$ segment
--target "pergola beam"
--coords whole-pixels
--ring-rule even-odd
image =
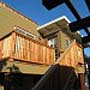
[[[76,18],[79,20],[82,18],[80,16],[72,4],[70,0],[67,1],[67,0],[65,2],[68,7]]]
[[[84,28],[85,29],[88,27],[90,27],[90,16],[83,19],[79,20],[78,20],[69,24],[70,28],[71,31],[74,32]],[[88,30],[88,32],[85,30],[88,34],[89,36],[90,34]]]
[[[72,4],[70,0],[67,1],[67,0],[65,2],[68,7],[76,18],[77,18],[77,20],[80,20],[81,21],[82,18],[80,16]],[[90,33],[89,33],[88,29],[85,27],[83,28],[89,36],[90,35]],[[71,27],[70,27],[71,30],[72,31],[74,32],[74,30],[73,29],[71,29]],[[77,31],[80,29],[77,29]],[[80,23],[79,23],[80,24]],[[70,25],[69,25],[70,26]]]
[[[77,19],[81,19],[80,15],[78,14],[76,10],[72,4],[70,0],[43,0],[42,2],[45,7],[49,10],[55,8],[55,7],[64,3],[66,4],[71,11],[75,16]]]
[[[64,3],[66,0],[42,0],[43,5],[49,10],[54,8],[59,5]]]
[[[90,37],[88,36],[84,37],[83,36],[82,40],[85,45],[87,43],[90,42]]]
[[[77,19],[77,20],[81,20],[81,17],[80,16],[72,4],[70,0],[66,1],[68,0],[65,1],[66,4],[73,14]],[[82,28],[85,30],[88,35],[90,35],[90,34],[87,28],[86,27]],[[72,32],[77,31],[80,29],[75,30],[71,29],[71,26],[69,25]],[[80,24],[80,23],[79,22],[79,24]],[[75,29],[75,28],[74,27],[74,29]]]
[[[90,12],[90,0],[85,0],[86,3],[89,10]]]

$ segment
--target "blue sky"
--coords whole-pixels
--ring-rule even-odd
[[[76,21],[76,19],[65,4],[60,5],[57,7],[49,11],[42,5],[42,0],[3,0],[3,2],[7,3],[7,4],[15,9],[24,15],[28,17],[40,25],[42,25],[52,20],[62,16],[65,15],[63,16],[67,16],[70,21]],[[85,5],[85,0],[71,0],[71,1],[81,16],[83,18],[90,15],[90,13],[88,9],[87,8],[86,3]],[[85,53],[90,56],[90,48],[89,48],[85,50]],[[81,33],[84,35],[85,35],[85,32],[82,31]]]

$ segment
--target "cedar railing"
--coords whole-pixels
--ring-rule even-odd
[[[50,65],[54,63],[55,56],[54,49],[41,43],[41,42],[35,40],[29,37],[14,31],[15,32],[12,32],[8,35],[4,37],[1,39],[0,40],[0,53],[3,55],[0,55],[2,59],[3,58],[10,57],[17,60],[27,61],[28,62],[41,64]]]

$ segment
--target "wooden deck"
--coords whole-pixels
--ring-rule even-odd
[[[10,58],[23,61],[30,62],[39,64],[43,64],[48,65],[54,64],[55,54],[54,49],[48,46],[47,46],[40,42],[35,40],[20,33],[14,31],[12,32],[6,36],[0,39],[0,58],[12,57]]]

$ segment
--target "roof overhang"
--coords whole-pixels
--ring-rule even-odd
[[[61,31],[70,37],[74,39],[77,39],[78,41],[77,35],[78,33],[80,36],[79,30],[77,34],[73,33],[71,32],[69,26],[70,22],[66,16],[62,16],[62,17],[56,19],[41,26],[37,28],[38,32],[40,33],[43,38],[47,38],[47,37],[52,35],[60,31]]]
[[[45,24],[37,28],[38,32],[42,35],[43,38],[47,37],[47,36],[55,33],[61,30],[67,29],[69,27],[67,27],[70,22],[66,16],[62,16],[62,17],[56,19]]]

